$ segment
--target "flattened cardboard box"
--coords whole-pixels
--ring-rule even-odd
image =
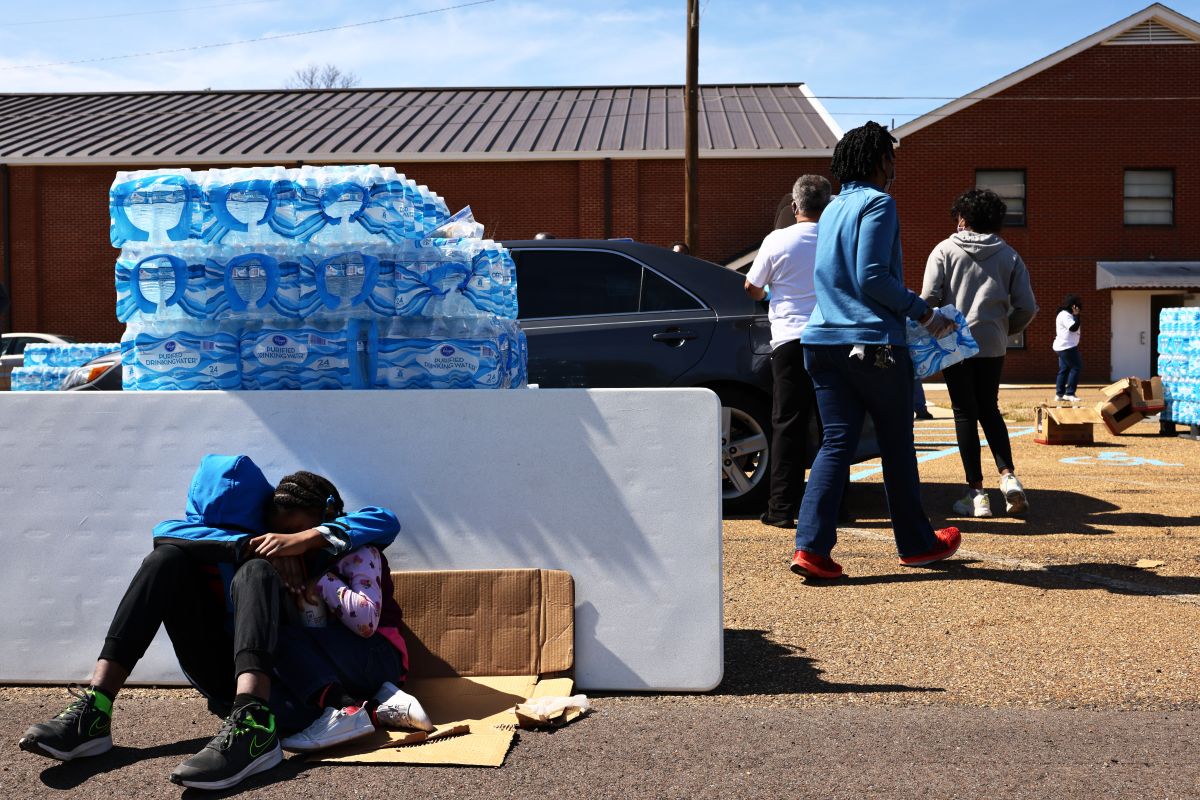
[[[395,596],[404,616],[403,631],[410,654],[410,679],[405,689],[418,698],[437,728],[432,733],[380,730],[373,736],[319,756],[322,763],[501,766],[513,739],[517,720],[513,707],[534,697],[571,695],[574,683],[569,677],[573,667],[573,580],[567,572],[554,570],[491,570],[392,572]]]
[[[1094,410],[1089,408],[1048,406],[1044,404],[1036,408],[1034,443],[1055,445],[1060,444],[1088,444],[1094,442],[1093,425],[1102,421],[1100,415]]]

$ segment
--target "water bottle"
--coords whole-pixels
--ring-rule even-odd
[[[122,359],[125,388],[143,391],[164,390],[238,389],[242,387],[237,328],[209,321],[150,321],[146,322],[130,322],[122,339]]]
[[[203,186],[204,197],[211,212],[210,223],[204,234],[204,240],[212,244],[265,244],[276,238],[268,224],[272,211],[275,169],[255,167],[207,171]]]
[[[365,344],[361,320],[324,319],[299,321],[275,320],[247,327],[242,334],[241,342],[242,380],[244,388],[264,390],[302,389],[309,390],[368,388],[365,376]]]
[[[484,318],[398,318],[385,325],[377,325],[371,341],[371,359],[375,388],[405,389],[482,388],[504,388],[509,365],[501,333],[492,320]]]
[[[110,240],[114,247],[120,247],[129,242],[151,242],[182,241],[192,235],[198,192],[192,183],[190,169],[148,170],[117,173],[109,194],[110,224]]]

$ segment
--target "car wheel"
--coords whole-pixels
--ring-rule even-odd
[[[721,404],[721,461],[723,509],[726,514],[755,514],[765,508],[769,488],[770,450],[770,414],[768,402],[747,392],[726,390],[719,393]]]

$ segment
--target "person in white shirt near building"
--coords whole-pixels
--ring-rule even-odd
[[[762,523],[792,529],[804,490],[805,471],[808,458],[806,429],[815,405],[813,384],[804,366],[801,336],[816,303],[813,276],[818,220],[831,199],[831,184],[825,177],[804,174],[795,182],[792,192],[792,208],[797,223],[768,234],[761,246],[745,281],[745,290],[755,301],[768,298],[774,384],[772,418],[773,433],[770,454],[770,490],[768,508],[761,518]]]
[[[1079,402],[1079,398],[1075,394],[1083,362],[1079,353],[1081,302],[1076,294],[1067,294],[1056,317],[1056,333],[1052,348],[1058,356],[1059,368],[1056,380],[1056,401]]]

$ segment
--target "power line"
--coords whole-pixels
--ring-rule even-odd
[[[207,44],[145,52],[38,64],[0,66],[3,71],[19,69],[38,69],[50,67],[102,62],[203,50],[266,41],[271,41],[349,29],[423,16],[496,2],[496,0],[476,0],[470,2],[417,12],[304,31],[271,35],[227,42]]]
[[[281,0],[245,0],[241,2],[234,2],[178,8],[78,17],[16,22],[0,22],[0,27],[12,27],[100,20],[141,16],[185,13],[190,11],[239,6],[256,5],[279,2]]]

